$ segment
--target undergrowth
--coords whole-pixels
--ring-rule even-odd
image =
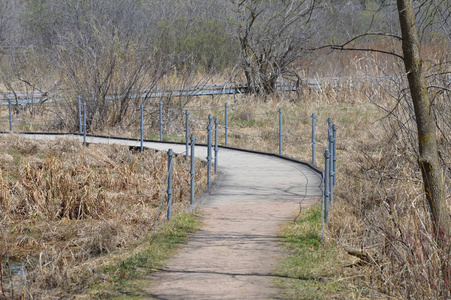
[[[157,227],[161,224],[166,210],[165,185],[167,173],[167,153],[149,150],[137,154],[126,146],[112,145],[91,145],[84,147],[76,140],[37,141],[24,139],[12,135],[3,137],[0,141],[0,254],[2,258],[2,292],[12,298],[16,296],[33,299],[58,297],[76,292],[84,288],[98,271],[99,259],[117,252],[128,251],[150,236],[157,219],[158,208],[162,200]],[[190,161],[184,155],[175,155],[173,166],[173,216],[185,210],[190,204],[190,190],[185,188],[190,178]],[[196,197],[206,189],[206,173],[203,161],[196,161]]]
[[[149,297],[146,291],[148,287],[149,283],[148,277],[150,273],[156,271],[163,266],[167,260],[181,245],[185,243],[188,235],[198,230],[200,225],[198,219],[194,213],[181,213],[168,223],[164,225],[153,235],[130,254],[128,254],[105,266],[103,270],[103,277],[97,282],[93,282],[87,295],[75,297],[80,299],[89,297],[95,299],[134,299],[142,297]]]
[[[278,277],[276,281],[279,286],[283,288],[284,294],[288,299],[339,299],[352,298],[352,294],[356,292],[356,287],[349,284],[346,280],[351,272],[351,268],[345,268],[346,257],[343,256],[343,252],[335,242],[328,242],[324,247],[322,244],[322,238],[321,223],[322,213],[320,204],[315,204],[302,210],[296,221],[285,225],[282,231],[282,241],[289,251],[289,255],[280,262],[276,271]],[[349,259],[347,264],[352,265]]]

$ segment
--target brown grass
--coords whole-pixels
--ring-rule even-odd
[[[127,147],[115,145],[91,145],[84,147],[78,142],[68,140],[44,141],[23,140],[13,135],[3,137],[0,141],[1,154],[0,161],[0,222],[1,244],[0,249],[3,259],[4,286],[9,282],[9,293],[13,290],[18,295],[29,295],[39,298],[38,293],[48,294],[52,290],[82,285],[90,275],[76,266],[114,251],[125,251],[148,237],[156,220],[157,209],[163,195],[167,171],[167,155],[163,152],[147,150],[142,153],[133,153]],[[173,187],[173,215],[184,210],[189,206],[190,191],[186,186],[189,180],[189,160],[176,154],[174,164]],[[199,171],[196,175],[196,196],[207,187],[203,162],[196,160],[196,167]],[[11,268],[25,268],[27,272],[11,277]],[[165,198],[159,224],[167,207]],[[93,262],[90,267],[93,271],[96,267]]]
[[[325,245],[333,242],[367,251],[374,260],[366,265],[354,264],[359,275],[348,280],[361,291],[354,298],[396,298],[427,299],[446,298],[450,296],[449,255],[450,249],[439,248],[431,230],[429,215],[424,198],[420,173],[416,164],[417,152],[415,129],[405,90],[399,89],[395,83],[405,86],[403,79],[388,85],[380,82],[360,83],[353,78],[338,89],[332,89],[332,82],[316,91],[306,89],[295,93],[284,93],[261,98],[246,95],[205,97],[178,100],[173,98],[172,105],[165,110],[165,135],[184,137],[184,109],[191,110],[190,129],[199,142],[205,142],[208,113],[220,120],[220,145],[224,140],[224,104],[229,102],[229,146],[278,153],[278,108],[284,109],[284,155],[311,161],[311,113],[317,114],[317,165],[322,166],[322,154],[326,146],[327,134],[326,121],[329,116],[338,126],[337,148],[338,154],[337,185]],[[88,155],[77,145],[68,145],[54,161],[45,156],[35,157],[42,145],[31,142],[16,148],[14,139],[10,141],[0,158],[2,174],[2,197],[9,212],[1,215],[2,224],[15,224],[9,232],[2,228],[2,240],[27,246],[30,251],[18,256],[22,258],[31,253],[36,253],[30,264],[41,266],[42,272],[50,274],[59,268],[62,261],[75,262],[132,244],[154,219],[155,208],[161,189],[152,190],[143,176],[137,175],[141,169],[154,177],[149,181],[162,184],[166,158],[157,155],[148,161],[140,156],[133,156],[127,151],[99,151]],[[343,57],[335,53],[328,57],[329,66],[322,60],[300,62],[305,68],[305,77],[337,76],[351,74],[355,76],[380,76],[387,72],[397,81],[404,74],[398,74],[399,64],[388,59],[348,51]],[[451,201],[451,176],[450,111],[449,93],[431,90],[431,99],[436,107],[441,161],[444,172],[447,200]],[[77,179],[81,188],[62,190],[56,183],[52,193],[33,188],[39,185],[52,183],[45,175],[55,164],[64,168],[68,164],[65,175],[61,174],[54,179],[58,184]],[[119,127],[102,129],[102,133],[132,137],[138,137],[139,124],[134,119]],[[18,118],[38,121],[51,120],[50,104],[37,113],[20,112]],[[159,132],[155,115],[146,115],[146,137]],[[71,195],[65,201],[65,205],[52,207],[43,200],[48,194],[57,199],[59,195]],[[43,243],[46,231],[61,240],[42,252],[38,249]],[[55,287],[64,281],[65,276],[76,282],[78,277],[72,274],[50,277],[45,283]],[[12,183],[15,177],[10,175],[13,170],[27,178],[28,187]],[[98,207],[83,196],[101,200]],[[108,170],[96,176],[88,174],[99,170]],[[121,222],[112,222],[110,218],[114,214]],[[42,127],[41,131],[52,128],[62,129],[58,127]],[[30,127],[28,121],[23,124],[25,130]],[[15,194],[7,193],[8,189],[14,190]],[[14,214],[14,208],[23,214]],[[126,175],[123,180],[118,174]]]
[[[326,134],[325,124],[327,117],[331,117],[338,128],[337,148],[338,152],[338,184],[335,190],[335,199],[330,218],[330,225],[326,233],[327,243],[333,242],[366,251],[372,256],[372,262],[363,266],[356,258],[356,264],[352,266],[358,271],[358,275],[350,279],[350,284],[359,287],[359,294],[351,297],[376,298],[397,298],[426,299],[449,298],[451,293],[450,266],[450,248],[439,248],[433,233],[428,209],[423,192],[422,179],[416,162],[417,150],[415,125],[411,120],[412,115],[408,105],[409,98],[395,86],[363,85],[359,88],[325,89],[321,92],[286,94],[264,99],[258,99],[244,95],[238,96],[235,102],[229,97],[219,97],[211,102],[201,101],[204,106],[220,106],[213,114],[223,119],[223,103],[228,102],[234,110],[229,110],[229,145],[277,153],[278,108],[282,108],[289,118],[284,116],[284,154],[310,162],[310,115],[315,112],[318,116],[317,138],[318,144],[317,160],[320,167],[322,163],[321,155],[325,148]],[[436,107],[441,164],[443,168],[448,202],[451,189],[451,154],[449,112],[451,111],[448,94],[433,94]],[[377,106],[387,109],[390,114]],[[448,241],[450,237],[440,237]]]

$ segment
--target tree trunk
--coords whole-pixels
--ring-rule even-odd
[[[418,133],[419,151],[419,166],[422,172],[423,182],[426,198],[429,206],[434,228],[434,232],[438,243],[443,245],[445,243],[449,233],[450,218],[448,208],[445,201],[444,183],[443,172],[439,164],[436,136],[436,126],[433,115],[432,108],[429,98],[424,75],[422,68],[422,61],[420,55],[420,46],[413,7],[411,0],[397,0],[398,10],[402,35],[402,46],[404,57],[404,63],[407,74],[408,81],[414,108]]]

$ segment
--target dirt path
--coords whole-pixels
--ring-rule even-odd
[[[300,203],[304,206],[316,202],[320,194],[320,178],[316,172],[306,166],[275,157],[227,149],[221,149],[219,153],[219,166],[223,174],[218,185],[198,208],[202,213],[204,225],[200,231],[192,235],[187,244],[169,262],[163,269],[149,277],[149,285],[146,289],[149,299],[281,299],[280,292],[273,284],[274,276],[272,272],[277,262],[285,252],[278,241],[280,226],[292,219],[299,209]],[[172,149],[177,153],[182,153],[185,149],[185,145],[177,145],[154,143],[145,143],[146,147],[162,150]],[[89,137],[87,142],[96,143],[118,143],[138,146],[138,142],[93,138]],[[196,156],[206,158],[206,147],[196,147]],[[48,139],[49,135],[41,137]],[[81,137],[72,136],[77,139]]]
[[[231,150],[220,149],[219,166],[224,174],[219,185],[200,206],[204,224],[203,229],[193,235],[186,246],[161,270],[150,277],[149,296],[154,299],[280,299],[280,292],[273,284],[274,275],[271,273],[284,252],[278,240],[281,224],[290,221],[299,209],[299,204],[308,205],[317,200],[320,194],[319,184],[320,180],[316,173],[304,166],[277,158]],[[202,151],[198,156],[205,157]],[[183,151],[183,148],[174,150]]]

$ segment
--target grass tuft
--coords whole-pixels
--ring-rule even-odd
[[[134,298],[145,297],[144,289],[149,282],[144,280],[150,273],[157,270],[162,267],[169,257],[175,253],[186,241],[189,234],[198,230],[201,224],[194,213],[181,213],[170,222],[164,225],[143,244],[139,251],[115,263],[108,265],[104,270],[107,279],[103,278],[103,282],[99,284],[93,284],[92,288],[89,294],[94,295],[99,298],[110,298],[124,299],[125,295],[127,299]]]
[[[283,290],[285,296],[290,299],[340,299],[349,298],[356,290],[343,280],[346,276],[344,266],[344,258],[338,246],[334,243],[330,243],[325,246],[321,245],[321,206],[317,204],[302,210],[296,222],[288,224],[282,229],[282,240],[290,254],[280,262],[276,270],[277,279],[276,282]]]

